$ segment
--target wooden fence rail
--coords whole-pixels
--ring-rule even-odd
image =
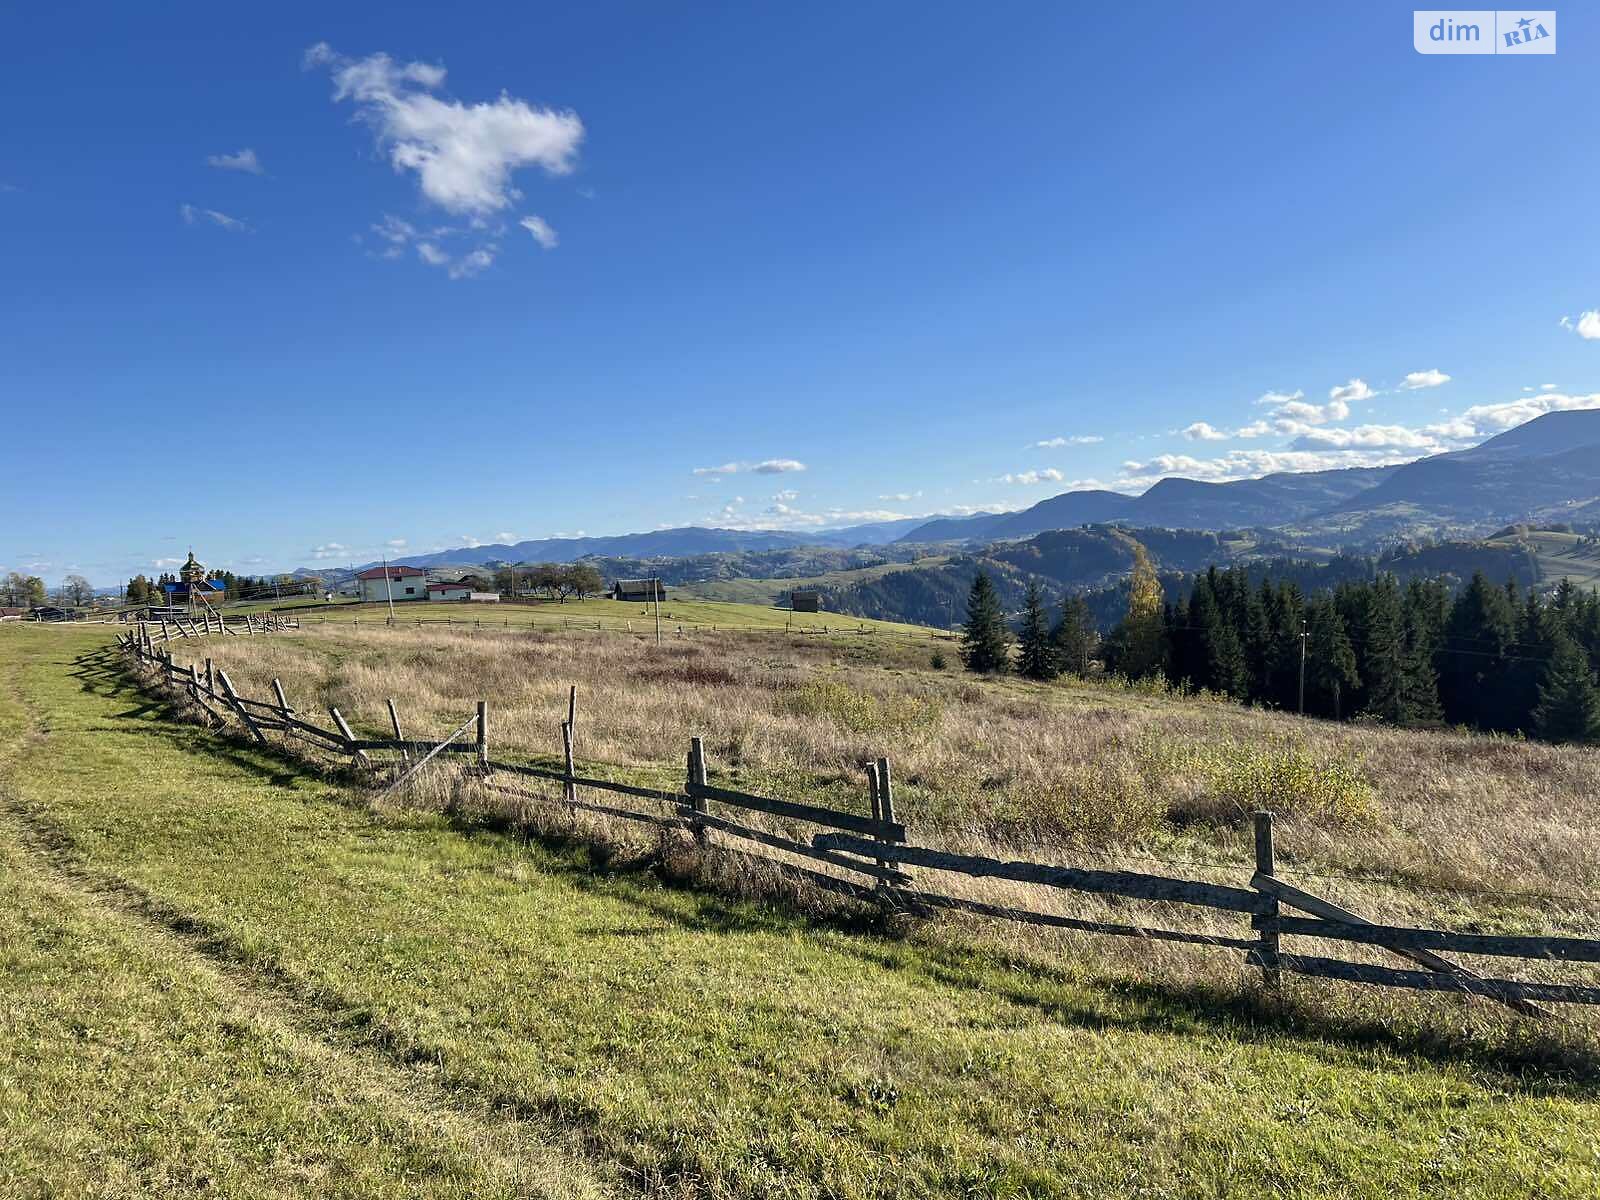
[[[912,911],[948,910],[1055,928],[1240,951],[1274,988],[1284,974],[1387,987],[1452,993],[1493,999],[1526,1016],[1546,1017],[1542,1003],[1600,1004],[1600,986],[1484,977],[1440,952],[1565,964],[1600,962],[1600,938],[1469,933],[1377,923],[1277,878],[1272,814],[1255,816],[1255,872],[1244,887],[1133,871],[1003,860],[911,844],[906,826],[895,819],[889,760],[866,763],[868,816],[711,784],[702,739],[692,738],[681,786],[647,787],[580,772],[576,754],[577,692],[571,688],[560,725],[562,767],[490,759],[488,747],[488,706],[484,701],[443,741],[401,737],[400,715],[390,699],[387,713],[395,738],[356,737],[337,708],[329,711],[338,729],[321,728],[295,711],[281,682],[274,679],[272,700],[243,697],[213,664],[176,666],[166,644],[192,635],[144,623],[117,640],[123,650],[221,725],[230,712],[258,742],[273,730],[349,759],[367,772],[393,772],[384,794],[402,787],[439,755],[473,755],[470,770],[492,790],[577,811],[685,830],[704,842],[711,832],[788,855],[777,864],[830,890]],[[911,869],[1044,886],[1115,899],[1193,906],[1251,919],[1241,936],[1063,916],[947,894],[914,877]],[[1404,969],[1283,950],[1284,937],[1380,949],[1408,961]],[[756,826],[713,809],[714,805],[822,828],[807,839]],[[662,811],[649,812],[579,798],[580,789],[656,803]],[[519,777],[560,783],[560,796],[527,790],[510,781]],[[850,873],[864,883],[804,867],[796,858]],[[263,633],[296,627],[286,623],[261,623],[245,631]],[[1310,915],[1283,915],[1284,907]]]

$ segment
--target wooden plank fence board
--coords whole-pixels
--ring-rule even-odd
[[[1303,975],[1400,988],[1472,994],[1491,998],[1513,1006],[1541,1001],[1567,1003],[1600,1004],[1600,987],[1530,982],[1483,977],[1476,974],[1415,970],[1349,962],[1341,960],[1284,953],[1280,955],[1281,969]]]
[[[709,813],[697,813],[689,805],[682,805],[679,810],[687,820],[696,820],[701,824],[724,833],[820,861],[890,883],[906,883],[912,878],[908,875],[889,867],[854,859],[844,854],[820,849],[792,839],[743,825]]]
[[[695,784],[689,790],[691,798],[703,798],[745,808],[851,831],[873,837],[883,837],[901,843],[906,835],[905,826],[898,823],[875,821],[870,818],[791,801],[779,800],[714,786]],[[865,857],[875,857],[870,852]],[[821,848],[838,849],[831,846]]]
[[[1369,920],[1332,902],[1304,891],[1273,877],[1257,873],[1252,877],[1251,886],[1293,907],[1331,921],[1360,926],[1373,924]],[[1416,962],[1435,972],[1459,974],[1476,979],[1478,973],[1426,949],[1408,948],[1390,948],[1393,953]],[[1543,1016],[1548,1015],[1524,996],[1503,1000],[1510,1006],[1526,1015]]]
[[[216,674],[227,701],[258,742],[265,742],[266,738],[254,718],[241,702],[226,672],[219,669]]]
[[[670,828],[680,828],[683,823],[676,817],[625,809],[613,806],[583,801],[569,801],[562,797],[543,795],[495,781],[483,785],[491,790],[545,803],[569,807],[602,815],[643,822]]]
[[[476,712],[459,727],[414,764],[380,793],[379,798],[388,796],[420,772],[423,767],[457,738],[478,723],[480,715]]]
[[[608,780],[582,776],[573,776],[573,783],[586,788],[594,788],[647,799],[657,800],[676,805],[685,798],[682,792],[631,785]],[[568,778],[563,771],[528,764],[491,761],[491,767],[495,772],[503,771],[533,777],[565,782]]]
[[[416,739],[399,740],[393,739],[365,739],[355,738],[345,743],[345,748],[352,751],[374,751],[425,752],[434,748],[437,743],[431,741]],[[451,745],[446,752],[477,754],[476,743],[468,742]]]
[[[1249,914],[1261,913],[1266,900],[1256,892],[1235,887],[1118,870],[1094,870],[964,855],[912,846],[881,843],[842,834],[824,834],[813,837],[813,845],[828,849],[841,850],[900,863],[955,872],[981,878],[998,878],[1136,899],[1179,902]]]
[[[1262,925],[1278,933],[1373,945],[1395,950],[1427,950],[1556,961],[1600,962],[1600,940],[1558,936],[1473,934],[1402,926],[1365,925],[1302,917],[1268,918]]]
[[[935,893],[895,889],[895,896],[928,906],[963,911],[985,916],[1070,930],[1231,949],[1259,950],[1260,939],[1216,935],[1073,918],[998,905]]]

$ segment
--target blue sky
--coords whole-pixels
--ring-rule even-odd
[[[258,572],[496,540],[692,524],[795,527],[1029,504],[1077,485],[1138,490],[1164,473],[1213,478],[1403,459],[1471,443],[1551,407],[1600,405],[1594,81],[1597,11],[1563,8],[1555,57],[1421,57],[1412,50],[1410,6],[881,4],[380,6],[13,5],[0,20],[0,92],[13,119],[0,143],[0,396],[0,567],[115,582],[197,550],[205,562]]]

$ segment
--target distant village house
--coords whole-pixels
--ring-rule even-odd
[[[397,602],[428,599],[426,571],[407,565],[378,566],[361,572],[356,577],[361,590],[362,601],[381,603],[392,599]]]
[[[619,601],[643,602],[666,599],[665,586],[659,578],[647,579],[619,579],[613,584],[612,598]]]

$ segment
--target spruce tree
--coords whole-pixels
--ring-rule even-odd
[[[1063,601],[1060,620],[1052,631],[1051,639],[1055,649],[1058,668],[1075,675],[1086,675],[1092,639],[1092,626],[1087,604],[1081,596],[1074,596]]]
[[[981,673],[1005,672],[1009,665],[1008,646],[1009,638],[1003,612],[993,585],[987,573],[980,570],[975,577],[969,593],[967,618],[965,622],[961,655],[968,670]]]
[[[1515,728],[1515,721],[1508,722],[1503,694],[1510,649],[1515,639],[1515,613],[1504,590],[1493,585],[1478,571],[1453,604],[1445,629],[1440,688],[1446,721],[1490,729],[1508,730]]]
[[[1444,586],[1437,581],[1427,584],[1413,580],[1406,590],[1403,606],[1404,638],[1404,655],[1402,668],[1401,720],[1406,725],[1437,725],[1442,717],[1435,660],[1448,602]]]
[[[1600,696],[1586,655],[1573,639],[1563,632],[1557,635],[1538,692],[1538,703],[1532,715],[1534,729],[1540,737],[1556,742],[1588,742],[1600,735]]]
[[[1055,646],[1052,641],[1042,594],[1037,583],[1031,580],[1027,585],[1023,618],[1019,639],[1018,672],[1024,677],[1035,680],[1049,680],[1061,674]]]
[[[1343,618],[1337,606],[1331,600],[1319,600],[1307,606],[1309,633],[1307,676],[1308,711],[1319,711],[1336,719],[1342,716],[1345,694],[1360,685],[1356,662]]]
[[[1390,723],[1403,724],[1405,720],[1404,679],[1405,654],[1404,621],[1397,584],[1393,576],[1385,573],[1363,589],[1365,603],[1360,606],[1363,616],[1360,652],[1357,656],[1357,670],[1364,684],[1363,711]]]

